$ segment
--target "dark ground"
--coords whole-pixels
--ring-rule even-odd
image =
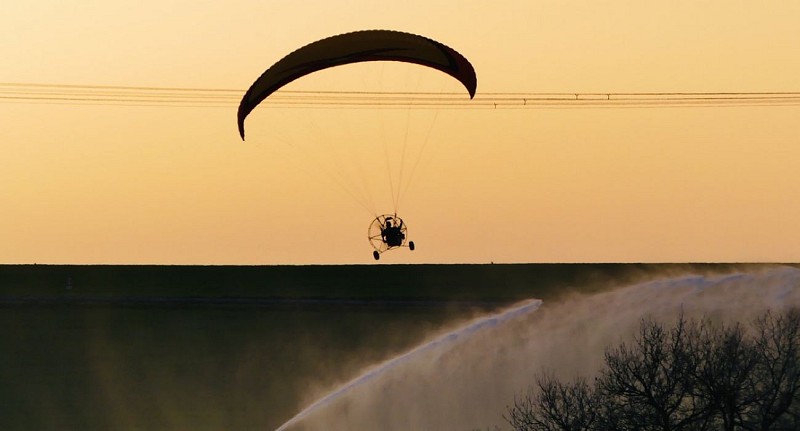
[[[533,297],[551,299],[569,290],[603,289],[610,284],[617,285],[651,275],[656,272],[697,273],[721,272],[757,266],[761,264],[498,264],[494,265],[351,265],[329,266],[225,266],[9,265],[0,265],[0,301],[81,302],[149,302],[171,299],[173,303],[199,301],[238,302],[242,305],[255,300],[305,300],[406,301],[448,301],[510,302]]]
[[[536,264],[530,265],[227,266],[120,266],[0,265],[0,429],[5,430],[163,430],[266,430],[276,428],[305,405],[304,395],[309,388],[329,386],[353,376],[364,367],[413,347],[434,330],[511,302],[534,297],[550,301],[571,291],[591,292],[669,274],[702,274],[752,269],[758,265],[705,264],[685,265],[605,264]]]

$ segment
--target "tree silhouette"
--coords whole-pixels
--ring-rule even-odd
[[[672,330],[667,330],[660,324],[652,320],[642,320],[639,334],[632,345],[622,344],[616,348],[608,349],[605,354],[606,369],[602,372],[596,382],[600,397],[607,404],[605,429],[639,429],[673,431],[690,429],[704,413],[704,408],[698,409],[693,399],[694,382],[686,377],[692,364],[689,354],[686,322],[682,317]]]
[[[561,383],[551,374],[545,374],[537,378],[538,393],[530,391],[520,399],[515,400],[514,406],[510,408],[506,419],[516,430],[575,431],[585,431],[592,430],[598,416],[594,394],[584,378],[579,378],[574,382],[567,384]]]
[[[753,400],[753,408],[747,412],[743,425],[743,429],[756,431],[773,430],[795,430],[800,429],[800,369],[800,309],[792,309],[781,315],[775,316],[770,312],[756,320],[754,325],[756,333],[754,343],[755,352],[758,359],[753,373],[747,384]]]
[[[516,431],[667,431],[740,430],[755,431],[800,429],[800,310],[793,308],[779,315],[769,312],[756,319],[749,328],[739,323],[728,325],[707,320],[687,321],[681,314],[675,325],[669,328],[651,319],[643,319],[634,341],[605,350],[605,365],[591,387],[582,376],[569,383],[560,382],[551,374],[545,373],[537,377],[535,385],[509,407],[505,419]]]
[[[732,326],[714,326],[703,320],[700,324],[692,325],[689,337],[689,353],[692,363],[687,369],[687,378],[694,383],[693,399],[705,409],[705,421],[712,429],[733,430],[742,425],[742,416],[752,405],[754,401],[752,394],[747,390],[747,384],[751,379],[758,360],[753,343],[746,338],[743,327],[738,323]]]

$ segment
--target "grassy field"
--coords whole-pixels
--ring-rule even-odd
[[[233,307],[19,306],[0,308],[0,324],[3,328],[0,344],[0,430],[272,430],[303,406],[305,391],[313,387],[327,387],[354,374],[363,367],[385,359],[416,344],[423,335],[457,316],[439,307],[390,307],[336,305],[307,307]]]
[[[330,387],[364,368],[413,347],[444,325],[450,326],[505,303],[533,297],[551,300],[569,291],[591,292],[667,274],[702,274],[754,269],[753,265],[397,265],[343,266],[118,266],[0,265],[0,430],[178,430],[260,430],[276,428],[305,405],[310,389]]]
[[[603,289],[613,284],[623,284],[658,273],[714,273],[751,268],[759,265],[707,264],[499,264],[495,265],[353,265],[331,266],[124,266],[26,265],[0,265],[0,297],[35,298],[105,298],[109,299],[158,298],[244,298],[413,301],[470,301],[509,302],[533,297],[551,299],[567,291],[587,291]]]

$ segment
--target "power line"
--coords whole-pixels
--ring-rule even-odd
[[[183,91],[220,92],[239,92],[242,90],[234,89],[220,89],[198,88],[174,87],[159,87],[137,86],[122,86],[100,85],[61,84],[35,83],[0,83],[0,87],[19,87],[42,88],[65,88],[88,89],[115,90],[143,90],[166,91],[170,90]]]
[[[493,92],[479,93],[472,101],[461,93],[347,91],[279,90],[263,103],[269,106],[287,108],[363,108],[469,109],[531,109],[672,107],[757,106],[800,106],[800,92],[785,91],[777,92],[534,92]],[[21,83],[0,83],[0,102],[13,103],[74,104],[130,106],[193,107],[210,107],[221,108],[237,106],[245,91],[233,89],[57,84]]]

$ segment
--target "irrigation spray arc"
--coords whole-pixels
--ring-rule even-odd
[[[440,336],[424,344],[391,359],[369,370],[352,380],[346,383],[310,405],[279,427],[276,431],[283,431],[318,410],[334,402],[338,398],[359,387],[410,361],[414,360],[434,350],[446,348],[476,333],[499,325],[510,320],[535,311],[541,304],[541,300],[528,300],[511,307],[496,314],[474,320],[465,326]]]
[[[605,348],[630,340],[645,315],[670,325],[681,312],[687,319],[706,317],[721,321],[749,323],[767,309],[777,311],[788,306],[800,306],[800,268],[775,266],[750,272],[711,276],[689,275],[653,277],[648,281],[599,293],[573,296],[553,303],[526,302],[494,315],[478,319],[379,365],[323,396],[280,427],[277,431],[312,430],[396,430],[419,429],[456,430],[491,428],[505,423],[502,415],[515,396],[525,391],[542,371],[552,372],[559,378],[570,379],[578,375],[591,377],[603,366],[603,355]]]

